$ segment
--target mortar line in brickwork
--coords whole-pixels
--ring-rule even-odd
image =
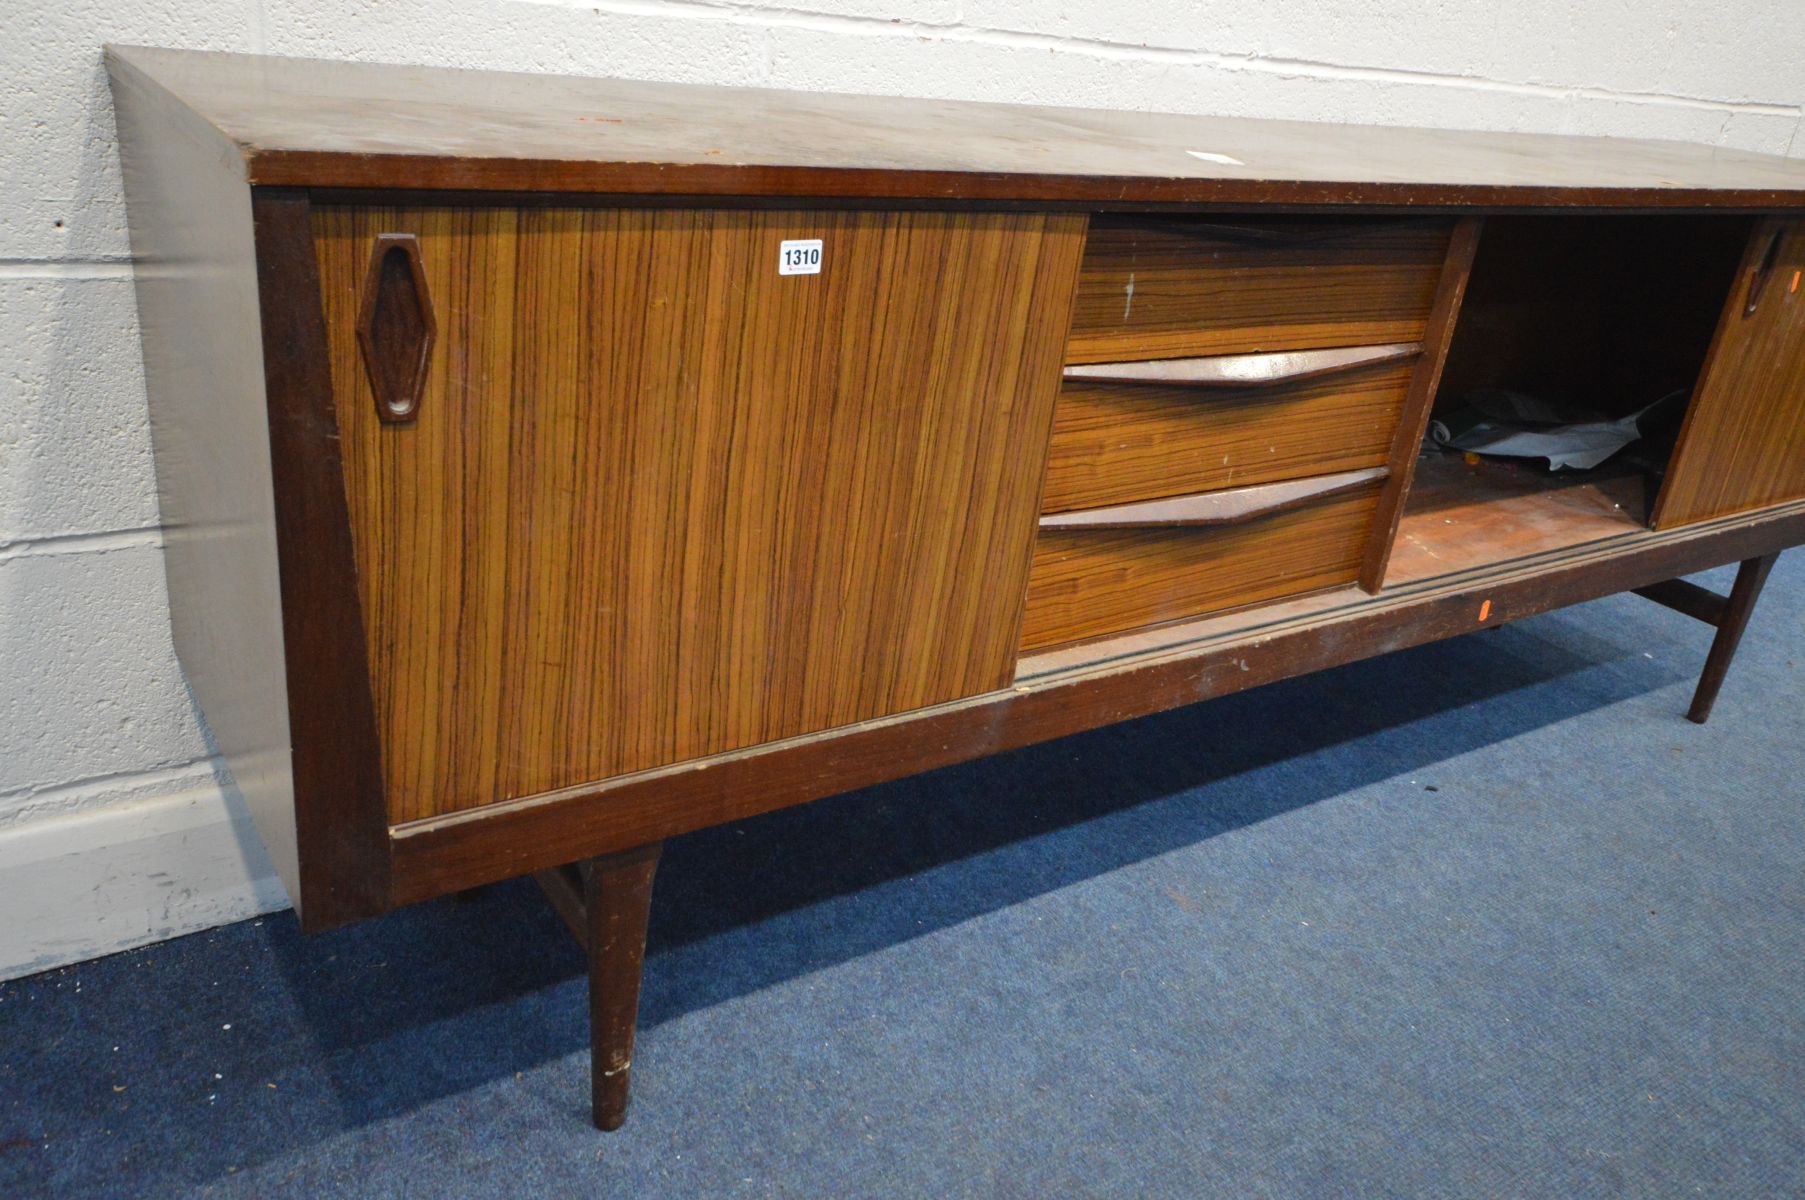
[[[132,262],[127,258],[60,259],[0,258],[0,280],[117,280],[130,281],[132,277]]]
[[[145,802],[153,802],[208,788],[219,789],[225,765],[215,758],[200,758],[177,764],[122,771],[41,785],[28,785],[0,792],[0,832],[43,822]],[[121,799],[116,793],[145,788],[160,789]]]
[[[1321,78],[1396,83],[1412,83],[1561,99],[1572,98],[1715,110],[1796,118],[1804,111],[1799,105],[1743,100],[1726,100],[1672,93],[1636,92],[1589,85],[1518,82],[1401,68],[1369,67],[1302,58],[1282,58],[1123,42],[1102,38],[1041,33],[966,24],[824,13],[798,7],[766,7],[711,0],[526,0],[553,7],[586,8],[611,14],[719,21],[769,28],[780,27],[857,36],[954,41],[1028,49],[1062,51],[1094,57],[1286,74],[1309,73]]]
[[[118,531],[84,532],[0,540],[0,564],[22,559],[89,553],[101,553],[134,548],[162,548],[165,536],[159,526],[151,526]]]

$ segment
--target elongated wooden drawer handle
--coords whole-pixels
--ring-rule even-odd
[[[1084,530],[1179,528],[1228,525],[1297,508],[1322,499],[1364,488],[1388,477],[1386,468],[1371,468],[1300,480],[1231,489],[1117,506],[1045,515],[1038,520],[1041,532]]]
[[[404,422],[414,419],[426,381],[432,346],[436,337],[436,324],[416,235],[401,233],[378,234],[364,284],[357,327],[358,341],[382,422]]]
[[[1276,385],[1376,364],[1413,358],[1421,353],[1419,342],[1299,351],[1069,365],[1062,374],[1069,380],[1238,388]]]

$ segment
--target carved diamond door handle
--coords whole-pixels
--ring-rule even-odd
[[[381,420],[385,422],[405,422],[414,419],[426,381],[436,325],[416,235],[404,233],[378,234],[364,285],[357,328],[358,340]]]

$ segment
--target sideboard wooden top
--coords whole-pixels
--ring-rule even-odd
[[[1014,202],[1093,206],[1289,204],[1762,209],[1805,207],[1805,161],[1680,142],[1394,128],[814,93],[310,60],[112,46],[106,52],[116,85],[160,94],[193,111],[242,154],[247,182],[261,186]]]

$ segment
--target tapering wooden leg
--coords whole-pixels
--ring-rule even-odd
[[[583,865],[585,942],[589,965],[589,997],[592,1051],[592,1118],[597,1129],[612,1131],[623,1125],[628,1105],[630,1078],[649,906],[662,843],[591,860]]]
[[[1772,568],[1778,557],[1778,553],[1743,561],[1717,623],[1717,631],[1687,715],[1689,720],[1702,725],[1707,721],[1760,593]]]

